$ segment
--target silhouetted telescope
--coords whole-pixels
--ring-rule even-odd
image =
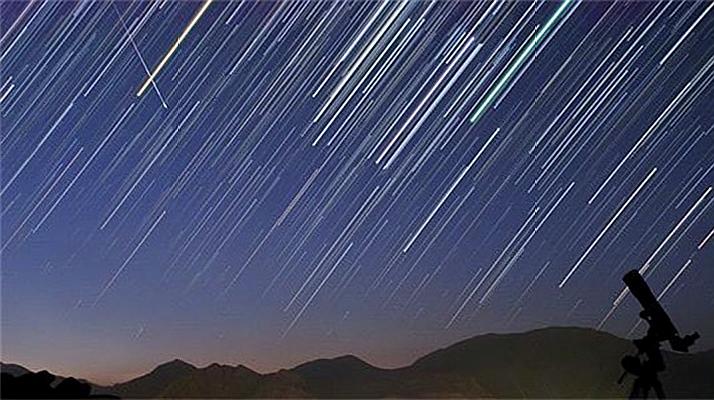
[[[646,320],[650,326],[647,335],[648,339],[658,342],[668,341],[673,351],[688,352],[689,349],[699,337],[699,333],[695,332],[680,338],[679,333],[668,315],[652,292],[642,276],[637,270],[633,270],[624,275],[623,280],[626,285],[635,298],[639,301],[643,309],[640,313],[640,317]]]

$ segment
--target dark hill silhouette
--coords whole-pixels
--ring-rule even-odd
[[[363,398],[372,397],[388,388],[390,384],[394,384],[391,371],[375,367],[352,355],[329,359],[321,359],[302,364],[290,370],[299,377],[304,383],[307,392],[317,397],[359,397]]]
[[[710,350],[703,352],[695,353],[690,355],[666,352],[665,357],[667,368],[661,375],[661,378],[666,396],[670,398],[683,398],[687,397],[698,398],[714,398],[714,350]]]
[[[536,397],[540,398],[561,397],[618,397],[623,395],[623,388],[615,384],[621,371],[618,361],[625,354],[631,351],[631,343],[606,333],[580,328],[549,328],[520,334],[498,335],[492,334],[480,336],[457,343],[445,349],[439,350],[417,360],[411,367],[426,372],[447,372],[463,376],[475,376],[488,392],[501,397]]]
[[[0,397],[7,399],[78,399],[101,398],[115,398],[115,396],[107,395],[92,395],[92,387],[89,383],[83,382],[71,377],[65,378],[60,378],[44,370],[36,373],[19,366],[2,364],[3,371],[0,375]]]
[[[159,365],[147,374],[118,385],[106,388],[112,393],[121,397],[142,398],[151,398],[161,396],[168,386],[197,370],[195,366],[178,359]]]
[[[447,397],[482,397],[487,394],[475,380],[441,372],[425,373],[408,367],[395,369],[384,369],[373,366],[353,355],[349,355],[330,359],[320,359],[297,366],[289,371],[300,377],[311,397],[326,398],[374,398],[391,397],[414,398]]]
[[[618,385],[617,380],[622,371],[618,360],[632,351],[632,342],[606,333],[584,328],[547,328],[524,333],[484,335],[465,340],[426,355],[408,366],[395,369],[378,368],[354,356],[320,359],[268,374],[260,374],[244,366],[212,365],[200,369],[179,359],[159,366],[147,374],[127,382],[103,388],[107,392],[128,398],[167,397],[176,398],[453,398],[512,398],[517,397],[540,398],[625,398],[629,392],[631,381]],[[714,369],[714,350],[689,354],[664,352],[668,368],[660,375],[668,398],[714,398],[714,381],[711,373]]]
[[[226,397],[228,393],[233,397],[239,398],[250,397],[255,391],[261,377],[260,374],[243,366],[234,366],[220,365],[215,363],[207,367],[194,370],[193,372],[169,384],[161,395],[165,397],[192,397],[215,398]]]
[[[0,363],[0,372],[9,374],[15,377],[28,373],[33,372],[28,369],[22,366],[16,364],[8,363]]]
[[[243,367],[213,366],[193,370],[154,394],[164,397],[304,397],[327,398],[437,397],[512,397],[549,398],[595,397],[606,398],[626,397],[629,392],[629,381],[619,386],[616,382],[622,371],[619,362],[622,356],[632,352],[632,342],[606,333],[584,328],[547,328],[524,333],[480,335],[428,354],[406,367],[394,369],[378,368],[352,355],[311,361],[290,369],[262,375]],[[680,354],[665,352],[668,368],[662,375],[664,386],[670,398],[714,398],[714,384],[709,375],[714,369],[714,351],[700,353]],[[135,397],[122,383],[112,388],[121,389],[121,393]],[[237,368],[245,369],[242,373],[232,370]]]
[[[623,371],[617,362],[623,355],[632,353],[631,342],[606,333],[584,328],[547,328],[518,334],[499,335],[489,334],[468,339],[420,358],[410,367],[427,373],[446,372],[465,377],[475,376],[487,392],[497,397],[560,398],[625,397],[629,394],[630,382],[620,385],[613,384]],[[671,398],[714,398],[714,382],[711,378],[714,370],[714,350],[704,352],[685,354],[665,351],[664,355],[668,367],[662,374],[662,380],[667,396]]]

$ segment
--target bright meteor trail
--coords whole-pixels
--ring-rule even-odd
[[[507,69],[505,73],[499,78],[497,82],[488,92],[485,99],[481,100],[477,108],[469,119],[471,123],[477,122],[481,117],[485,111],[490,106],[506,85],[511,79],[514,74],[545,36],[550,32],[554,25],[574,0],[564,0],[543,26],[520,53],[512,64]]]
[[[161,60],[159,64],[155,68],[147,78],[135,96],[140,97],[143,93],[154,81],[156,77],[183,41],[188,35],[198,21],[208,8],[209,6],[214,0],[205,0],[204,2],[181,34]]]

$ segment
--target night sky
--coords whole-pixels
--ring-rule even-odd
[[[1,2],[0,59],[2,278],[2,360],[106,383],[130,378],[176,356],[199,365],[217,361],[269,371],[315,358],[353,353],[381,367],[401,366],[434,349],[479,333],[519,331],[554,325],[588,326],[628,337],[642,334],[636,301],[623,290],[622,274],[639,268],[683,332],[700,331],[699,351],[714,345],[714,2],[373,2],[369,1],[201,2]]]

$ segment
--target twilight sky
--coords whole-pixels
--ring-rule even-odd
[[[0,103],[2,360],[106,383],[130,378],[176,356],[200,365],[211,362],[242,363],[264,372],[314,358],[353,353],[379,366],[400,366],[435,348],[478,333],[518,331],[553,325],[593,326],[622,336],[642,334],[636,301],[622,292],[621,276],[629,269],[639,268],[684,334],[697,328],[703,336],[698,349],[714,347],[714,137],[714,2],[564,2],[235,1],[231,2],[0,2]]]

